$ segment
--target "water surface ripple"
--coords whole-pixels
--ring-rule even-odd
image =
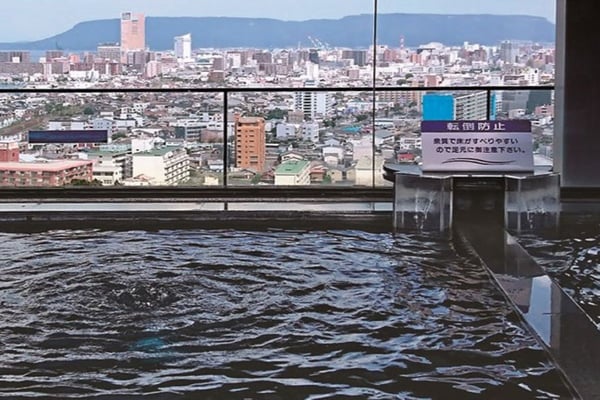
[[[593,232],[569,232],[568,237],[552,238],[545,238],[533,235],[526,235],[519,239],[527,250],[546,270],[569,295],[577,302],[600,330],[600,237],[599,228]]]
[[[15,399],[35,398],[158,399],[184,398],[311,399],[342,398],[403,399],[556,398],[568,395],[559,374],[478,265],[457,256],[447,241],[433,237],[344,231],[313,232],[297,231],[242,232],[233,230],[136,232],[82,231],[71,230],[26,234],[0,234],[0,388],[0,397]]]

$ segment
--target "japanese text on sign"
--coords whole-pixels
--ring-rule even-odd
[[[515,120],[507,121],[423,121],[422,126],[423,160],[422,170],[430,171],[533,171],[533,147],[531,133],[531,126],[529,121]]]

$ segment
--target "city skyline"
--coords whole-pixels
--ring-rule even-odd
[[[81,1],[65,0],[59,3],[46,0],[22,0],[18,2],[3,2],[0,6],[0,12],[4,15],[10,15],[0,31],[0,42],[12,42],[37,40],[63,32],[81,22],[99,19],[118,19],[123,11],[129,11],[142,13],[149,17],[156,16],[217,16],[274,18],[285,20],[303,20],[329,18],[336,19],[348,15],[373,13],[373,2],[369,0],[306,0],[302,2],[288,2],[283,6],[282,0],[258,0],[254,2],[247,2],[239,0],[229,0],[225,2],[212,2],[185,0],[172,0],[167,5],[164,1],[152,0],[129,0],[125,6],[121,0],[94,0],[86,1],[86,7],[81,7]],[[407,0],[400,2],[393,0],[379,0],[379,13],[482,14],[517,15],[530,15],[542,17],[554,22],[555,18],[555,0],[530,0],[524,3],[520,0],[508,0],[492,3],[475,0],[456,0],[451,3],[440,0]]]

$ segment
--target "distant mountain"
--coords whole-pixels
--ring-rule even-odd
[[[165,50],[173,48],[173,37],[191,32],[194,48],[207,47],[221,48],[238,47],[275,48],[295,47],[299,45],[310,46],[309,36],[333,46],[356,47],[368,47],[372,40],[372,15],[348,16],[337,20],[327,19],[316,19],[304,21],[286,21],[262,18],[194,17],[147,17],[146,22],[146,41],[151,50]],[[527,40],[535,42],[555,42],[555,25],[543,18],[528,16],[472,15],[406,14],[381,14],[378,20],[378,44],[399,46],[400,37],[404,36],[406,46],[415,46],[431,42],[441,42],[447,45],[459,45],[466,42],[494,45],[503,40]],[[48,50],[59,48],[67,50],[94,50],[99,43],[116,42],[120,40],[120,21],[116,19],[82,22],[67,31],[45,39],[30,42],[0,43],[0,50]]]

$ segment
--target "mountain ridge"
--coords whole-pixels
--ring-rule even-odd
[[[222,17],[146,17],[146,42],[149,48],[156,51],[173,49],[173,36],[192,33],[193,48],[223,48],[244,47],[267,48],[288,48],[300,45],[311,47],[309,36],[335,47],[366,48],[372,44],[372,14],[358,14],[335,19],[313,19],[302,21],[287,21],[269,18]],[[460,14],[380,14],[378,18],[378,44],[398,46],[402,35],[405,39],[405,45],[411,47],[431,42],[441,42],[447,45],[461,45],[465,42],[478,43],[484,45],[496,45],[503,40],[518,40],[550,43],[555,41],[555,25],[545,18],[523,15]],[[120,19],[102,19],[81,22],[64,32],[37,41],[0,43],[0,50],[49,50],[60,48],[70,51],[93,50],[100,43],[118,42],[120,38]]]

